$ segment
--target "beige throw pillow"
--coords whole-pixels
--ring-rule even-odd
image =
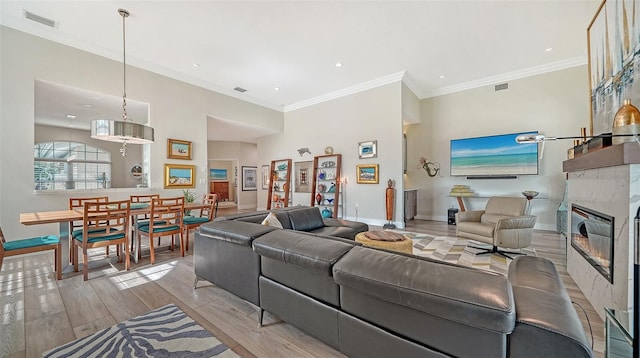
[[[262,222],[262,225],[275,227],[278,228],[282,229],[283,227],[281,223],[274,212],[270,212],[267,216]]]

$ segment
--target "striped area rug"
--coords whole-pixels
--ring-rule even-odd
[[[490,245],[470,240],[455,237],[437,236],[426,234],[409,232],[398,230],[390,230],[402,234],[413,241],[413,254],[419,256],[428,257],[434,259],[495,272],[506,275],[511,260],[497,254],[474,255],[474,254],[484,250],[474,248],[472,246],[491,249]],[[530,256],[538,256],[533,248],[525,248],[520,250],[516,249],[507,251],[521,252]],[[515,257],[518,255],[511,255],[510,256]]]
[[[113,326],[43,353],[43,357],[225,357],[239,357],[234,352],[194,321],[175,305],[170,304]]]

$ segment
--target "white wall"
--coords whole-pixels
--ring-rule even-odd
[[[323,155],[325,146],[333,146],[335,154],[342,154],[342,176],[347,177],[347,183],[342,185],[343,197],[343,218],[356,219],[355,203],[359,205],[358,220],[373,224],[381,225],[385,223],[385,191],[388,179],[394,180],[396,184],[396,195],[394,217],[394,222],[399,226],[403,226],[402,195],[403,186],[402,173],[402,138],[401,81],[357,93],[348,96],[285,113],[285,133],[262,138],[258,142],[258,166],[269,164],[272,159],[282,159],[291,158],[294,162],[312,160],[314,155]],[[379,184],[356,184],[356,166],[360,164],[379,164]],[[358,142],[377,140],[378,157],[370,159],[358,159]],[[294,195],[294,204],[310,205],[310,193]],[[258,208],[266,208],[267,191],[260,189],[258,196]],[[309,147],[313,155],[305,154],[301,157],[295,149]]]
[[[242,166],[256,166],[260,176],[260,166],[256,164],[258,162],[257,157],[257,148],[256,144],[239,142],[213,141],[208,142],[208,156],[209,160],[237,160],[238,166],[237,183],[238,187],[235,189],[238,196],[238,209],[247,209],[256,208],[258,204],[258,197],[259,191],[242,191]],[[229,173],[229,178],[230,186],[234,186],[234,181],[235,169]],[[258,179],[258,188],[261,188],[261,181]]]
[[[532,214],[537,216],[536,229],[556,230],[556,211],[564,193],[565,175],[562,171],[562,161],[567,160],[567,149],[573,146],[572,141],[547,142],[544,146],[543,158],[539,161],[539,175],[529,176],[520,176],[516,179],[468,180],[464,177],[450,177],[449,172],[449,141],[452,139],[521,132],[536,130],[550,136],[567,136],[580,135],[580,127],[589,128],[589,107],[587,65],[516,80],[509,82],[509,89],[497,92],[490,86],[422,100],[421,123],[407,126],[408,150],[408,171],[405,184],[407,188],[418,188],[418,218],[446,221],[447,208],[458,206],[455,200],[447,195],[454,184],[468,185],[480,196],[521,196],[522,190],[535,190],[540,192],[539,198],[532,201]],[[441,164],[440,176],[432,178],[418,165],[420,157]],[[487,198],[469,198],[464,200],[468,210],[483,209]]]
[[[0,154],[0,207],[2,228],[8,238],[57,232],[57,225],[41,225],[26,227],[19,224],[19,213],[67,208],[69,196],[90,196],[96,193],[67,192],[51,194],[36,194],[33,190],[34,90],[34,80],[39,79],[116,96],[120,96],[122,89],[122,63],[98,56],[5,27],[0,27],[0,48],[2,59],[0,65]],[[127,85],[128,97],[150,104],[150,124],[155,130],[155,143],[150,147],[151,164],[150,181],[151,189],[113,189],[101,192],[114,199],[127,198],[131,193],[150,190],[166,195],[183,195],[181,190],[163,190],[163,171],[165,163],[197,165],[196,177],[197,185],[194,191],[201,193],[207,191],[207,116],[237,121],[274,130],[283,130],[283,114],[275,111],[133,67],[129,67],[127,73]],[[193,161],[167,159],[167,138],[174,138],[193,142]]]

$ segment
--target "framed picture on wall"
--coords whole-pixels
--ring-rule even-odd
[[[362,159],[376,158],[377,156],[377,141],[375,140],[373,141],[360,142],[358,146],[358,150],[359,158]]]
[[[253,191],[257,190],[257,167],[242,166],[242,191]]]
[[[214,168],[210,169],[210,177],[209,179],[213,181],[226,181],[227,179],[227,170],[225,169],[219,169]]]
[[[192,142],[188,141],[179,140],[173,139],[168,139],[168,143],[167,156],[170,159],[177,159],[192,160]]]
[[[379,164],[368,164],[366,165],[357,165],[356,171],[357,179],[358,184],[379,184]]]
[[[306,193],[311,193],[311,185],[313,173],[312,166],[313,168],[313,161],[305,161],[301,162],[294,162],[295,184],[295,192]]]
[[[188,165],[168,164],[164,164],[164,188],[195,188],[195,165]]]
[[[264,190],[268,190],[270,181],[269,170],[270,170],[269,165],[262,165],[261,169],[262,183],[262,189]]]
[[[640,81],[634,80],[637,76],[633,69],[637,69],[640,64],[640,58],[637,51],[640,41],[637,31],[638,8],[635,2],[630,2],[618,0],[603,0],[587,30],[587,45],[590,87],[591,119],[590,135],[598,135],[604,133],[611,132],[615,118],[614,114],[625,104],[625,100],[630,100],[632,105],[640,108]]]

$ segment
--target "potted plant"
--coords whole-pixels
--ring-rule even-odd
[[[195,201],[195,197],[196,197],[195,193],[190,191],[189,189],[185,189],[183,190],[183,194],[185,201],[185,203],[191,203]],[[185,215],[190,215],[191,210],[186,210],[185,213]]]

